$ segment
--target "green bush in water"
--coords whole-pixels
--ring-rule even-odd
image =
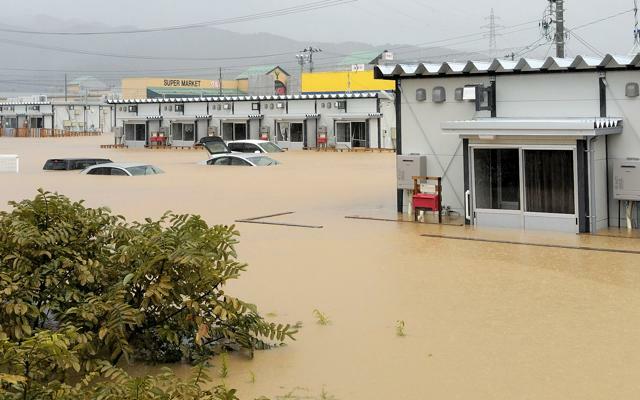
[[[226,293],[223,288],[231,280],[238,278],[247,266],[238,261],[235,249],[239,234],[233,226],[209,226],[198,216],[167,213],[158,220],[130,223],[104,208],[92,209],[65,197],[40,190],[35,199],[10,204],[12,211],[0,213],[0,392],[7,398],[36,399],[194,398],[189,391],[198,390],[206,381],[206,371],[200,366],[193,380],[181,383],[169,373],[143,378],[133,378],[114,366],[134,360],[162,363],[186,360],[199,364],[213,355],[229,351],[239,351],[251,357],[255,350],[267,349],[294,337],[295,327],[266,322],[258,313],[256,307]],[[216,386],[212,391],[199,393],[197,398],[234,399],[234,392]],[[188,397],[129,397],[128,393],[161,393],[182,388]]]

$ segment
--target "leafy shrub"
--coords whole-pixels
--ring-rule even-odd
[[[229,351],[240,351],[252,357],[255,350],[265,349],[293,338],[295,327],[266,322],[259,314],[256,307],[226,293],[223,288],[231,280],[238,278],[247,266],[238,261],[235,249],[239,234],[233,226],[210,226],[198,216],[167,213],[159,219],[130,223],[104,208],[92,209],[63,196],[42,191],[34,199],[10,204],[12,211],[0,213],[0,379],[8,394],[21,392],[27,398],[73,398],[74,389],[67,385],[70,379],[81,380],[98,392],[116,390],[138,385],[146,391],[161,391],[176,379],[166,374],[154,377],[132,379],[112,366],[134,359],[149,362],[173,362],[183,360],[199,363],[213,355]],[[60,395],[46,391],[60,387]],[[121,393],[122,397],[97,396],[101,398],[129,398]],[[224,395],[230,392],[219,388]],[[190,387],[198,387],[202,381]]]

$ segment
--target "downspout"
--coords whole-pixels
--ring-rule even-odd
[[[402,88],[400,78],[396,76],[395,100],[396,122],[396,153],[398,156],[402,155],[402,111],[401,103],[402,97]],[[400,189],[397,189],[397,209],[398,213],[403,213],[404,205],[404,190]]]
[[[599,90],[600,112],[600,118],[607,118],[607,95],[606,90],[608,84],[606,78],[606,72],[601,72],[599,79]],[[611,192],[610,188],[609,171],[609,162],[608,135],[605,135],[605,154],[606,176],[606,197],[607,219],[607,227],[610,227],[610,196]]]
[[[595,176],[594,171],[595,159],[594,152],[592,144],[598,139],[597,135],[586,140],[587,144],[587,148],[586,151],[588,155],[588,165],[587,169],[589,186],[589,229],[590,233],[595,234],[597,230],[597,215],[595,201]]]

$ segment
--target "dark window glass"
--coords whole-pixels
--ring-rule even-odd
[[[145,141],[146,139],[146,129],[145,125],[141,124],[136,124],[135,127],[135,140],[138,141]]]
[[[477,208],[482,209],[511,210],[520,210],[519,149],[475,149],[474,154],[474,166],[476,201]]]
[[[250,166],[251,164],[244,160],[236,157],[232,157],[231,160],[231,165],[234,166]]]
[[[128,174],[124,171],[118,168],[111,168],[110,175],[117,176],[128,176]]]
[[[194,133],[195,131],[194,124],[184,124],[183,127],[183,140],[186,141],[194,141],[195,137]]]
[[[233,133],[234,135],[234,124],[232,123],[223,123],[223,139],[226,141],[230,141],[234,140]]]
[[[111,175],[111,168],[107,168],[106,167],[102,168],[95,168],[88,172],[87,174],[90,175]]]
[[[366,122],[355,122],[351,124],[352,134],[352,147],[367,147]]]
[[[48,160],[45,164],[44,169],[47,170],[65,170],[68,168],[67,161],[65,160]]]
[[[208,161],[209,165],[229,165],[230,161],[230,158],[228,157],[221,157]]]
[[[239,123],[241,124],[235,124],[234,127],[234,140],[246,140],[247,138],[247,125],[243,123]]]
[[[337,142],[350,142],[351,140],[351,127],[349,123],[338,123],[336,126]]]
[[[134,141],[135,139],[135,133],[136,125],[132,124],[126,124],[125,127],[125,139],[128,141]]]
[[[291,142],[295,142],[299,143],[303,142],[303,124],[301,123],[293,123],[290,125],[291,133]]]
[[[244,152],[245,150],[245,144],[243,143],[230,143],[228,146],[231,151],[238,152]]]
[[[531,212],[563,214],[575,214],[574,168],[573,151],[544,150],[524,150],[525,170],[526,211]]]
[[[179,123],[173,123],[171,127],[172,139],[174,140],[181,141],[183,136],[183,124]]]

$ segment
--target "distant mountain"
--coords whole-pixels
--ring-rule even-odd
[[[398,60],[427,60],[431,61],[459,59],[485,58],[485,55],[475,55],[445,48],[421,48],[399,44],[374,45],[355,42],[329,43],[309,43],[267,33],[243,34],[216,28],[204,28],[191,30],[161,32],[130,35],[71,36],[52,36],[0,33],[0,92],[20,92],[43,93],[60,92],[64,86],[64,76],[66,71],[69,81],[82,76],[94,76],[114,88],[119,87],[121,77],[146,76],[191,77],[217,79],[221,67],[224,79],[232,79],[249,66],[271,64],[279,64],[296,78],[300,68],[295,56],[300,50],[311,45],[324,51],[314,55],[316,71],[348,68],[341,61],[356,52],[373,53],[388,49],[395,53]],[[19,29],[48,31],[107,31],[130,29],[134,27],[113,26],[85,21],[62,20],[42,16],[20,22]],[[92,54],[99,53],[106,56]]]

